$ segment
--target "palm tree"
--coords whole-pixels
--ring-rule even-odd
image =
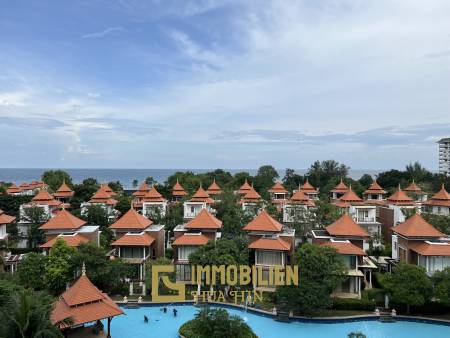
[[[58,324],[53,324],[50,319],[52,304],[51,298],[41,293],[34,292],[29,290],[12,291],[11,296],[0,310],[0,318],[4,323],[2,331],[0,331],[0,337],[23,338],[59,338],[63,337],[58,327]],[[64,320],[64,324],[69,324],[71,319]]]
[[[366,338],[366,335],[360,332],[352,332],[348,334],[348,338]]]

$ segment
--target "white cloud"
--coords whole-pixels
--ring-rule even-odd
[[[125,30],[124,29],[123,27],[119,26],[115,26],[113,27],[109,27],[103,30],[86,34],[82,35],[82,37],[80,38],[87,39],[95,39],[102,38],[114,32],[121,31]]]

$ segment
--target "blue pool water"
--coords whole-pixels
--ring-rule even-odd
[[[355,331],[363,332],[369,338],[422,338],[426,337],[439,338],[450,338],[450,326],[414,322],[400,321],[393,323],[381,323],[377,321],[363,321],[328,324],[295,322],[289,323],[279,323],[270,318],[234,309],[227,308],[228,313],[240,315],[260,338],[347,338],[348,333]],[[199,309],[189,305],[177,306],[178,315],[175,319],[172,313],[173,306],[168,306],[168,313],[163,313],[159,307],[152,306],[135,309],[124,309],[126,315],[120,316],[113,319],[111,325],[112,338],[178,338],[177,332],[180,326],[185,322],[193,318]],[[149,324],[144,323],[144,314],[149,318]]]

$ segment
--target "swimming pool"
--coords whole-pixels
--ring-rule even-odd
[[[341,338],[347,338],[348,332],[359,331],[365,334],[369,338],[421,338],[425,337],[442,338],[450,338],[450,326],[406,321],[398,321],[394,323],[383,323],[374,320],[370,320],[339,323],[309,323],[299,322],[283,323],[277,322],[270,318],[232,308],[227,308],[230,314],[236,314],[243,318],[260,338]],[[145,306],[135,309],[124,309],[126,315],[120,316],[113,319],[111,325],[112,338],[178,338],[177,332],[180,326],[185,322],[193,318],[199,309],[191,305],[168,306],[167,314],[162,312],[160,307],[152,306]],[[175,306],[179,314],[175,318],[172,311]],[[144,314],[149,318],[149,323],[144,323]]]

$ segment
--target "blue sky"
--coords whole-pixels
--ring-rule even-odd
[[[402,168],[411,161],[418,160],[431,169],[438,168],[436,140],[450,134],[450,2],[446,0],[333,0],[175,1],[166,0],[0,1],[0,167],[222,168],[254,168],[269,162],[278,167],[306,168],[316,159],[335,159],[356,168]]]

